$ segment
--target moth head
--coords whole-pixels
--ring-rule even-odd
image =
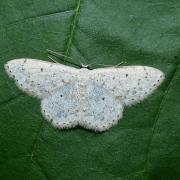
[[[82,64],[81,63],[80,68],[89,69],[87,70],[92,70],[91,65],[89,64],[85,65],[87,64]]]

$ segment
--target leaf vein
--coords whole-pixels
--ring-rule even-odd
[[[40,135],[40,134],[43,124],[44,121],[42,120],[39,127],[34,140],[33,143],[32,148],[30,152],[30,158],[32,162],[35,161],[33,160],[35,151],[37,147],[37,141]]]
[[[0,103],[0,108],[4,106],[2,105],[6,105],[10,103],[16,99],[17,99],[21,97],[25,95],[23,94],[18,94],[18,95],[10,98]]]
[[[67,42],[65,46],[65,54],[63,55],[67,56],[69,55],[70,49],[72,45],[73,39],[74,38],[77,25],[78,18],[80,10],[81,0],[78,0],[75,8],[75,14],[71,24],[70,32]]]
[[[149,160],[150,149],[152,142],[153,137],[155,132],[155,130],[158,120],[160,116],[161,111],[166,101],[168,94],[173,82],[175,79],[177,75],[180,63],[179,61],[178,64],[177,64],[175,69],[169,81],[169,85],[168,83],[166,90],[165,89],[164,94],[160,103],[160,105],[158,109],[157,114],[155,117],[155,118],[152,129],[151,131],[152,131],[148,144],[147,157],[146,159],[144,169],[146,173],[147,171],[147,167]]]
[[[43,14],[41,14],[34,16],[29,17],[15,21],[11,23],[6,24],[6,26],[7,28],[12,25],[15,25],[19,23],[24,23],[25,21],[29,21],[30,20],[44,17],[48,17],[53,16],[59,14],[63,14],[68,13],[73,11],[73,9],[68,9],[70,10],[65,10],[61,11],[51,12]]]
[[[51,179],[47,176],[47,174],[40,165],[37,161],[33,161],[34,163],[33,164],[38,167],[39,167],[40,170],[42,174],[45,178],[47,180]]]

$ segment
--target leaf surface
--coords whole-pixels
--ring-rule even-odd
[[[0,7],[0,179],[38,179],[60,179],[85,179],[89,180],[96,179],[136,180],[143,179],[180,179],[180,100],[179,96],[180,92],[180,35],[179,25],[180,13],[180,0],[162,0],[158,1],[152,0],[140,0],[136,1],[130,0],[88,0],[24,0],[0,0]],[[128,65],[145,65],[154,67],[163,71],[166,76],[164,83],[156,90],[154,94],[139,104],[125,109],[124,116],[118,124],[105,133],[97,134],[80,128],[64,131],[56,130],[47,122],[43,118],[40,111],[40,102],[36,99],[22,93],[4,71],[4,64],[11,59],[26,57],[45,60],[49,60],[47,56],[46,49],[57,51],[73,58],[73,62],[87,64],[104,64],[115,65],[125,60]],[[60,63],[64,59],[59,59]]]

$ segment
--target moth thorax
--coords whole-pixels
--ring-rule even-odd
[[[82,87],[86,87],[87,85],[87,80],[85,78],[81,78],[78,83],[78,84],[80,88]]]
[[[80,70],[85,72],[89,71],[88,66],[89,65],[83,65],[83,66]]]

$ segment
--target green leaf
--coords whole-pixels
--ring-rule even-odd
[[[180,179],[180,65],[180,30],[179,26],[180,12],[180,0],[162,0],[158,1],[152,0],[80,0],[0,0],[0,7],[0,179],[34,180],[53,179],[59,180],[64,179],[82,179],[93,180],[100,179],[104,180],[114,179],[118,180],[171,179]],[[145,65],[154,67],[163,71],[166,76],[164,83],[156,90],[154,94],[139,104],[125,109],[124,116],[117,125],[102,134],[98,134],[79,128],[73,130],[61,131],[55,129],[47,122],[43,118],[40,111],[40,102],[36,99],[22,93],[4,71],[4,65],[8,60],[25,57],[48,60],[46,49],[57,51],[73,58],[74,63],[90,63],[115,65],[125,60],[128,65]]]

